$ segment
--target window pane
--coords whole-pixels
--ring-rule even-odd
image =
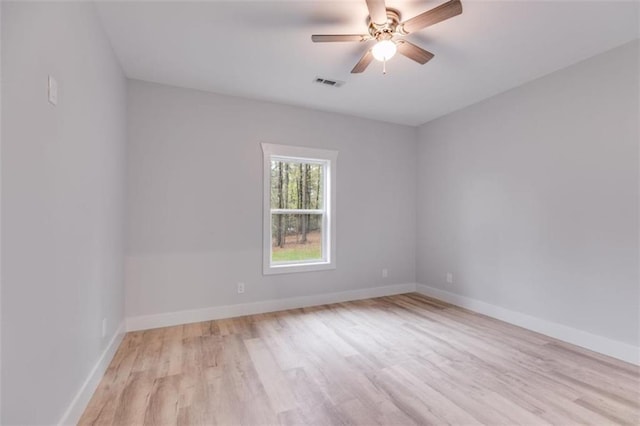
[[[271,209],[323,209],[323,197],[324,167],[322,164],[308,163],[300,163],[277,161],[271,161]]]
[[[272,262],[310,261],[323,259],[322,240],[322,215],[318,214],[272,214]]]

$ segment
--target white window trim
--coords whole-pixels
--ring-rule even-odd
[[[327,270],[336,268],[336,171],[338,151],[293,146],[262,143],[263,157],[263,179],[264,183],[263,192],[263,275]],[[284,157],[296,161],[313,162],[318,160],[327,161],[324,194],[324,210],[316,211],[322,213],[326,212],[323,233],[323,261],[317,262],[299,262],[288,264],[271,265],[271,251],[272,247],[271,222],[272,218],[271,201],[271,156]]]

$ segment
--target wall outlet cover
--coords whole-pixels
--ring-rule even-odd
[[[58,101],[58,84],[54,77],[50,75],[48,77],[48,101],[53,105],[57,105]]]

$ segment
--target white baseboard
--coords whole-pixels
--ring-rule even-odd
[[[218,306],[200,309],[179,311],[159,314],[131,317],[126,319],[126,331],[133,331],[227,318],[342,302],[413,292],[417,292],[524,328],[640,366],[640,348],[635,346],[560,324],[511,310],[492,304],[421,284],[408,283],[379,287],[375,287],[349,291],[271,300],[241,304]]]
[[[176,325],[256,314],[335,303],[414,292],[417,284],[409,283],[340,292],[262,301],[242,304],[219,306],[193,310],[187,310],[151,315],[131,317],[126,319],[127,331],[135,331]]]
[[[606,338],[564,325],[510,310],[475,299],[449,292],[422,284],[417,284],[415,289],[418,293],[444,301],[496,319],[528,329],[599,353],[631,363],[640,365],[640,348],[626,343]]]
[[[113,358],[125,334],[125,324],[123,321],[118,328],[104,351],[96,363],[60,420],[58,425],[76,425],[80,419],[90,400],[98,386],[105,372]]]

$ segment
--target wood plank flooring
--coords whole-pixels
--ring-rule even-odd
[[[640,372],[638,367],[416,294],[387,297],[136,332],[127,334],[81,419],[80,425],[259,425],[268,424],[299,425],[363,425],[486,424],[497,425],[640,424]]]

